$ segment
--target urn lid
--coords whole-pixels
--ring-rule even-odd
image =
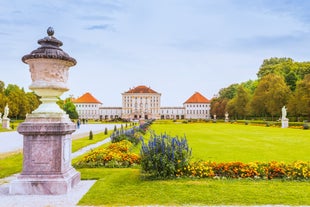
[[[28,63],[26,61],[30,59],[46,58],[49,59],[58,59],[70,62],[72,67],[73,66],[77,63],[75,59],[71,57],[59,47],[63,45],[63,43],[62,42],[54,37],[54,31],[52,27],[48,27],[47,32],[48,36],[42,39],[38,40],[38,44],[42,45],[41,46],[29,54],[25,55],[21,58],[24,63]]]

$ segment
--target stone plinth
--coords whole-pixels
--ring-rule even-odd
[[[10,129],[10,119],[8,118],[3,118],[2,121],[2,128],[9,129]]]
[[[282,128],[288,128],[289,124],[289,119],[286,118],[281,120],[282,126]]]
[[[40,115],[33,114],[28,116],[25,122],[18,127],[18,132],[24,135],[23,154],[23,169],[21,174],[16,180],[11,183],[10,190],[10,194],[40,194],[44,195],[67,194],[80,180],[80,173],[73,168],[71,164],[71,135],[75,130],[75,125],[64,115],[59,114],[54,116],[49,115],[49,117],[40,117]]]

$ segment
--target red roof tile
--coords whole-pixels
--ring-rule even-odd
[[[196,92],[184,103],[210,103],[210,101],[198,92]]]
[[[73,103],[97,103],[101,104],[101,102],[96,99],[93,95],[87,92],[88,93],[86,93],[80,97],[74,100]]]
[[[149,87],[144,86],[142,85],[143,86],[138,86],[134,88],[129,90],[130,91],[124,92],[127,93],[159,93],[153,90]]]

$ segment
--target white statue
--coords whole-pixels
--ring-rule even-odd
[[[286,119],[287,111],[286,107],[284,105],[282,108],[282,120],[285,120]]]
[[[9,108],[7,103],[4,109],[4,112],[3,119],[7,119],[9,112]]]

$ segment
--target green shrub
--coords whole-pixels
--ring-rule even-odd
[[[303,125],[303,129],[306,130],[308,130],[310,128],[309,125],[310,124],[304,123]]]
[[[109,129],[105,128],[104,133],[106,136],[108,134],[108,130]]]
[[[93,134],[92,130],[90,130],[89,135],[89,140],[93,140]]]
[[[150,139],[146,145],[142,139],[141,156],[141,163],[142,171],[148,174],[152,177],[157,178],[168,178],[175,177],[184,167],[188,165],[191,155],[191,150],[188,145],[186,137],[180,139],[177,137],[171,137],[168,135],[160,135],[152,134]]]
[[[121,142],[119,141],[126,140],[136,145],[140,142],[140,139],[142,135],[139,128],[138,127],[134,127],[134,128],[126,130],[118,130],[112,133],[111,137],[110,135],[111,141],[112,143]]]

